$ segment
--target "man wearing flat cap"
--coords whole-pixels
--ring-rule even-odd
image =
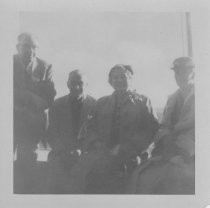
[[[157,146],[162,145],[161,160],[151,163],[147,170],[142,171],[140,166],[139,170],[139,177],[137,180],[137,188],[135,193],[142,194],[194,194],[195,190],[195,116],[195,105],[194,82],[194,65],[192,59],[189,57],[181,57],[174,60],[172,68],[173,69],[176,82],[179,88],[176,92],[169,96],[163,115],[161,126],[155,137],[153,145]]]
[[[48,109],[54,100],[56,93],[52,79],[52,75],[51,66],[44,61],[36,57],[36,50],[37,46],[36,39],[30,33],[23,33],[18,36],[16,48],[18,53],[13,56],[13,65],[14,109],[14,151],[16,152],[17,158],[14,175],[14,193],[33,193],[32,180],[33,170],[36,159],[35,151],[39,142],[44,140],[46,132],[46,117],[45,110]]]

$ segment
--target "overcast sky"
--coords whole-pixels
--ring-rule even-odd
[[[168,95],[177,89],[173,76],[173,72],[169,69],[173,60],[178,57],[186,54],[185,27],[183,14],[179,13],[106,13],[55,13],[25,12],[20,14],[20,32],[26,31],[35,34],[39,41],[39,48],[37,52],[39,57],[53,64],[54,79],[58,97],[68,93],[66,85],[68,73],[72,70],[77,69],[81,69],[85,71],[89,80],[89,90],[92,95],[97,98],[111,93],[112,89],[107,82],[109,69],[119,63],[131,65],[135,73],[133,85],[139,93],[147,94],[151,99],[154,107],[162,108],[165,104]]]

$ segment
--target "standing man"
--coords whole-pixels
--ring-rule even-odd
[[[140,167],[139,169],[140,173],[137,185],[136,193],[141,194],[195,194],[195,103],[194,80],[194,63],[190,57],[181,57],[174,60],[172,70],[174,71],[175,79],[179,89],[169,97],[163,115],[161,127],[155,137],[154,144],[162,143],[163,145],[162,159],[160,161],[152,163],[150,167],[142,172]]]
[[[37,144],[45,139],[46,133],[46,118],[45,110],[49,108],[53,101],[56,93],[52,79],[52,73],[51,69],[52,65],[47,64],[46,62],[36,57],[36,52],[37,44],[35,39],[30,33],[23,33],[18,36],[18,42],[16,46],[18,53],[13,56],[13,71],[14,81],[13,85],[14,89],[14,151],[17,155],[17,161],[15,162],[14,177],[14,193],[34,193],[33,179],[34,170],[35,166],[36,156],[34,152],[37,148]]]
[[[48,142],[52,149],[48,157],[50,165],[52,171],[50,171],[49,190],[50,193],[70,193],[75,187],[71,187],[68,182],[70,178],[70,172],[73,166],[76,162],[81,153],[83,153],[83,149],[84,139],[87,140],[88,138],[95,109],[96,101],[90,96],[85,93],[87,85],[84,75],[80,70],[75,70],[69,73],[67,85],[70,92],[68,95],[62,97],[57,99],[54,104],[49,111],[49,138]]]

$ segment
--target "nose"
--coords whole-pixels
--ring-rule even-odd
[[[119,79],[118,77],[116,81],[119,82],[123,82],[125,80],[123,78],[119,77]]]
[[[76,84],[75,89],[79,90],[81,88],[79,87],[81,86],[77,85]]]
[[[25,50],[26,51],[24,52],[30,56],[32,56],[34,54],[34,50],[31,48],[27,48],[29,49]]]
[[[79,89],[80,91],[81,87],[80,85],[76,85],[72,86],[73,89],[78,91]]]

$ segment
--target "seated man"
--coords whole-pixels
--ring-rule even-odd
[[[57,99],[52,106],[49,111],[49,129],[48,127],[49,137],[48,142],[52,149],[48,157],[50,167],[51,171],[48,183],[50,193],[69,193],[71,188],[68,182],[69,175],[71,168],[75,163],[82,152],[83,147],[82,146],[84,137],[88,134],[88,129],[92,119],[94,112],[96,102],[91,96],[87,95],[85,91],[87,84],[82,73],[78,70],[73,70],[75,71],[70,72],[68,80],[67,85],[70,91],[71,92],[67,95]]]
[[[129,191],[133,193],[144,194],[193,194],[195,190],[195,172],[194,168],[195,150],[195,110],[194,79],[194,70],[193,72],[194,65],[191,58],[187,57],[183,57],[176,59],[173,63],[173,70],[175,74],[175,79],[179,89],[172,95],[169,98],[163,114],[162,125],[155,138],[153,145],[162,143],[163,145],[162,159],[157,162],[151,162],[153,158],[146,163],[152,165],[147,168],[143,168],[143,165],[138,168],[133,176],[136,175],[136,187]]]
[[[131,66],[119,64],[113,67],[110,71],[108,76],[110,85],[113,87],[114,92],[110,95],[102,97],[97,101],[96,112],[94,119],[95,123],[93,131],[95,134],[95,141],[92,135],[92,145],[89,139],[89,144],[88,153],[81,156],[78,162],[74,167],[72,173],[72,177],[74,180],[72,182],[76,188],[73,193],[102,194],[119,194],[124,192],[124,186],[126,183],[127,176],[136,168],[138,161],[135,160],[136,156],[149,145],[159,126],[149,98],[143,95],[138,94],[137,92],[131,89],[131,84],[134,73]]]

